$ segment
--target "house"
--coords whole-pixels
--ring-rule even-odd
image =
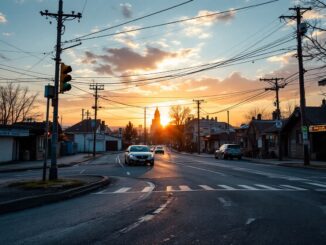
[[[12,125],[0,125],[0,162],[5,162],[19,160],[42,160],[44,155],[44,147],[46,138],[45,134],[46,122],[19,122]],[[50,123],[49,131],[50,133],[52,128]],[[59,124],[59,132],[61,132],[61,128]],[[52,140],[48,136],[48,141]],[[59,153],[60,148],[59,146],[58,151]],[[50,153],[50,146],[49,151]]]
[[[316,160],[326,160],[326,101],[323,99],[321,107],[306,107],[306,120],[309,127],[309,139],[310,151],[311,159]],[[284,136],[284,144],[285,146],[284,155],[293,158],[303,158],[303,145],[302,138],[301,119],[301,115],[300,108],[296,108],[289,118],[287,122],[284,126],[282,132]]]
[[[235,129],[226,122],[218,122],[217,117],[213,118],[206,117],[199,120],[200,148],[202,152],[212,152],[223,144],[225,143],[234,142],[235,138]],[[185,125],[185,130],[186,144],[192,146],[191,149],[197,149],[198,129],[198,119],[188,119]]]
[[[263,120],[260,114],[258,114],[257,119],[253,118],[249,124],[247,129],[246,136],[244,140],[246,143],[246,147],[244,150],[244,154],[251,157],[274,158],[278,156],[279,152],[279,141],[281,134],[281,130],[282,126],[286,121],[286,119],[278,120],[275,119],[271,120]]]
[[[99,119],[95,121],[89,118],[88,118],[66,129],[65,133],[71,140],[77,144],[77,152],[92,152],[94,143],[94,131],[96,131],[96,152],[117,151],[122,149],[122,142],[121,137],[113,136],[112,132],[106,124],[105,126],[105,122]]]

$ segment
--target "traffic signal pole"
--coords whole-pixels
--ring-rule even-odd
[[[59,71],[61,59],[60,55],[62,50],[61,47],[61,38],[63,26],[63,21],[69,19],[81,18],[81,13],[75,14],[63,14],[63,0],[58,0],[58,13],[49,13],[48,10],[42,11],[39,13],[43,16],[55,18],[57,21],[57,37],[56,46],[55,69],[54,93],[52,101],[53,111],[53,126],[52,130],[51,151],[51,164],[49,172],[49,180],[58,180],[57,167],[57,155],[58,133],[58,103],[59,97],[58,99],[59,81]]]

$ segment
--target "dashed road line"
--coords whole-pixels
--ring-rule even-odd
[[[303,188],[290,185],[279,185],[286,188],[288,188],[299,191],[305,191],[308,189]]]
[[[245,189],[250,190],[260,190],[256,188],[251,186],[245,185],[237,185]]]
[[[281,190],[278,188],[276,188],[265,185],[260,184],[256,184],[254,185],[265,189],[272,190]]]
[[[213,190],[215,189],[207,185],[198,185],[205,190]]]
[[[125,188],[121,188],[114,192],[115,193],[124,193],[131,189],[131,187],[123,187]]]
[[[144,187],[144,189],[140,192],[152,192],[154,190],[155,186],[146,186],[148,187]]]
[[[217,186],[221,187],[226,190],[236,190],[236,189],[227,185],[219,185]]]
[[[181,191],[191,191],[193,190],[189,187],[185,185],[180,185],[179,187]]]
[[[320,187],[325,188],[326,188],[326,184],[315,183],[311,182],[306,182],[306,184],[308,184]]]

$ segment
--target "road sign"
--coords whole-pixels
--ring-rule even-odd
[[[302,128],[302,133],[303,141],[307,140],[308,138],[308,127],[306,126],[302,126],[301,130]]]

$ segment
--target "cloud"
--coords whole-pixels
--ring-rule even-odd
[[[202,10],[198,12],[198,14],[194,17],[198,19],[196,19],[185,22],[183,25],[186,26],[185,33],[188,36],[194,36],[200,39],[205,39],[210,37],[211,35],[207,32],[207,28],[213,25],[214,24],[221,22],[226,23],[234,19],[235,17],[235,11],[233,11],[221,14],[215,14],[218,12],[215,12],[207,10]],[[185,17],[182,19],[186,19],[190,17]],[[199,18],[202,16],[208,16],[206,17]]]
[[[132,16],[132,5],[129,3],[122,3],[124,4],[120,4],[121,9],[122,13],[122,15],[126,18],[131,18]]]
[[[123,28],[122,31],[126,31],[126,33],[119,34],[114,36],[114,40],[123,44],[131,48],[135,49],[139,47],[139,44],[134,41],[134,39],[139,33],[139,31],[127,32],[127,31],[139,28],[139,26],[127,26]]]
[[[271,57],[267,59],[268,61],[272,62],[276,62],[280,63],[284,65],[285,64],[289,64],[294,58],[295,52],[293,52],[295,51],[291,52],[281,55]]]
[[[191,54],[191,49],[183,49],[176,52],[172,52],[164,51],[158,48],[147,46],[143,53],[138,53],[131,49],[126,47],[120,48],[110,48],[104,49],[104,54],[99,55],[88,51],[86,52],[82,62],[85,64],[98,64],[94,69],[101,74],[111,74],[114,72],[124,73],[127,72],[140,70],[143,71],[154,70],[158,68],[161,63],[168,59],[177,59],[185,57]]]
[[[0,59],[2,59],[6,61],[7,61],[11,60],[4,55],[0,53]]]
[[[2,13],[0,11],[0,23],[6,23],[7,21],[6,16]]]
[[[14,33],[12,32],[3,32],[2,35],[8,37],[14,35]]]

